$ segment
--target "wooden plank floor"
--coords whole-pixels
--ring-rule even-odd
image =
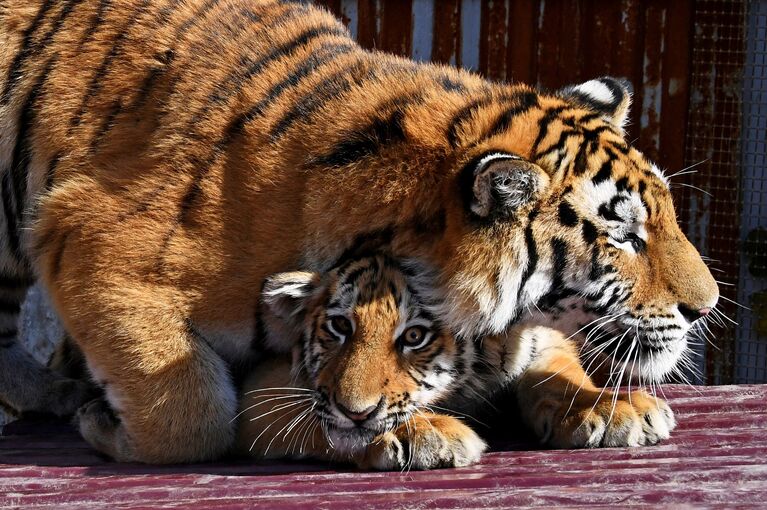
[[[502,442],[478,464],[469,468],[407,473],[362,473],[321,464],[233,462],[163,467],[112,463],[94,453],[66,426],[27,421],[6,426],[0,439],[0,508],[111,508],[251,508],[259,505],[270,509],[299,508],[365,509],[370,508],[505,508],[517,506],[613,507],[617,505],[685,507],[717,506],[767,508],[767,390],[767,386],[726,386],[695,389],[668,385],[665,390],[680,423],[671,440],[655,447],[568,451],[535,449],[535,445]]]

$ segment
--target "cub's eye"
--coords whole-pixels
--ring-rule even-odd
[[[646,248],[646,242],[641,238],[637,234],[631,233],[626,236],[625,242],[629,242],[631,245],[633,250],[637,253],[643,252]]]
[[[353,326],[350,320],[343,316],[332,316],[327,321],[328,330],[340,339],[344,339],[353,333]]]
[[[401,335],[399,339],[399,342],[403,348],[407,348],[413,350],[419,349],[427,345],[431,339],[432,333],[427,327],[418,325],[419,326],[412,326],[406,329]]]

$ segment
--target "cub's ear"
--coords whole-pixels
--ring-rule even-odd
[[[508,219],[514,216],[520,208],[536,200],[549,181],[548,175],[538,166],[512,154],[494,152],[477,158],[468,164],[463,171],[461,186],[464,193],[465,207],[474,215],[483,219]]]
[[[264,303],[274,315],[284,320],[293,320],[304,311],[307,300],[319,284],[319,274],[310,272],[297,271],[274,274],[265,280],[262,290],[262,299]]]
[[[569,86],[559,91],[559,95],[567,99],[573,100],[585,107],[601,114],[603,118],[621,131],[626,124],[631,103],[633,88],[629,81],[611,77],[601,77],[581,84]]]

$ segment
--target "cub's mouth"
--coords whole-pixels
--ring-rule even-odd
[[[392,430],[409,419],[413,413],[409,411],[386,412],[385,400],[383,404],[379,406],[379,411],[357,419],[350,419],[346,413],[338,409],[338,406],[325,404],[316,406],[315,411],[330,443],[333,448],[344,451],[367,446],[373,442],[377,436]]]

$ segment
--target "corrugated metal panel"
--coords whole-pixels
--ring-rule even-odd
[[[346,0],[321,2],[342,15],[364,46],[473,69],[492,79],[524,82],[552,89],[607,74],[629,78],[635,87],[633,122],[627,131],[637,147],[672,173],[700,163],[697,174],[680,176],[672,188],[684,230],[702,252],[717,260],[723,297],[734,300],[739,293],[740,239],[738,211],[731,206],[740,200],[739,164],[740,84],[745,56],[745,0],[673,0],[618,0],[607,2],[595,0]],[[735,335],[733,329],[715,329],[717,348],[707,350],[707,382],[734,382]],[[728,301],[721,305],[731,318],[739,312]],[[740,329],[739,336],[756,342],[756,333]],[[760,371],[762,377],[751,382],[767,381],[767,371]],[[744,311],[740,318],[750,321],[750,312]],[[764,40],[763,32],[755,35]]]
[[[672,439],[654,447],[566,451],[560,450],[535,451],[535,444],[509,443],[484,456],[480,464],[466,468],[404,473],[361,473],[318,464],[237,462],[166,467],[110,463],[93,453],[72,430],[25,424],[10,425],[0,439],[0,507],[66,509],[89,508],[270,508],[325,508],[333,510],[379,508],[506,508],[518,506],[616,507],[620,505],[648,505],[678,508],[723,505],[730,508],[763,507],[767,497],[767,438],[763,432],[767,413],[767,386],[701,388],[669,387],[665,390],[680,422]]]

